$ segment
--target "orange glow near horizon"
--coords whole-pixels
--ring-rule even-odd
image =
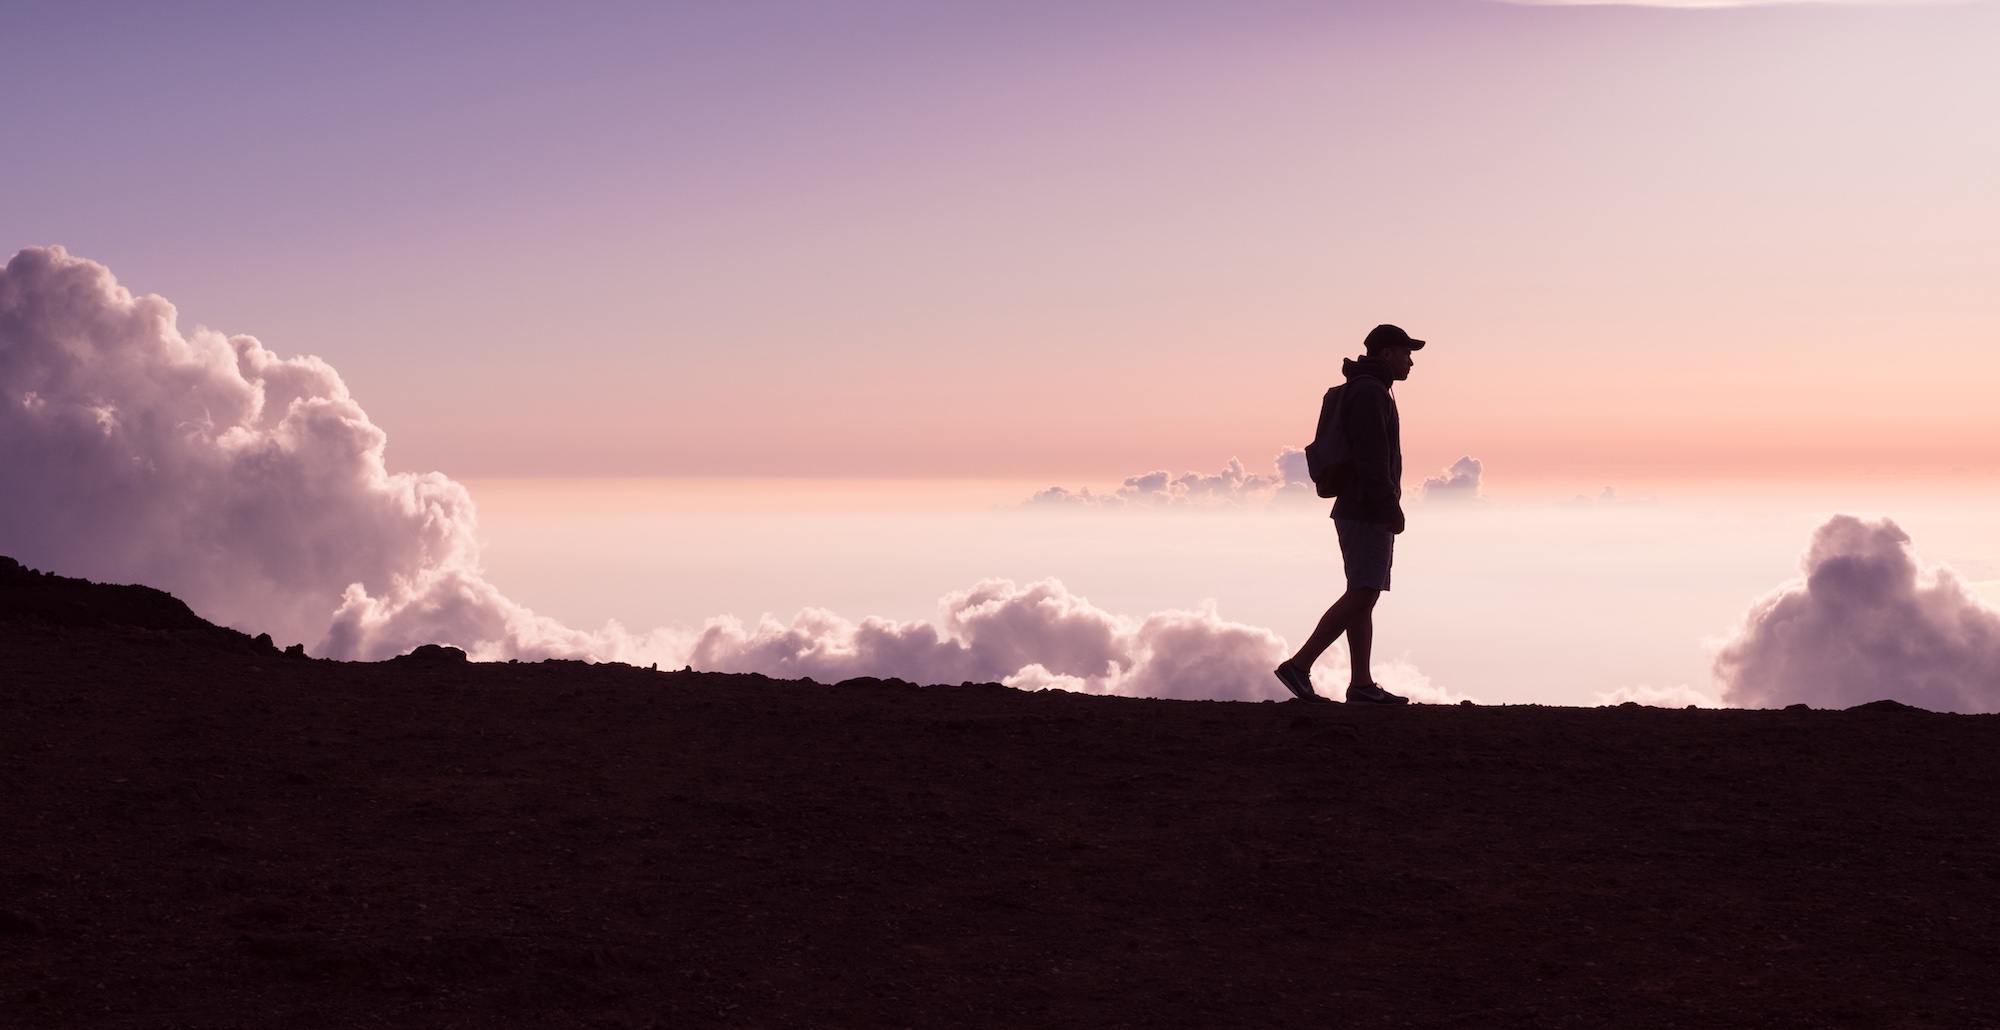
[[[392,439],[390,466],[465,476],[1118,477],[1155,468],[1213,469],[1233,455],[1255,468],[1308,432],[1316,398],[1371,324],[1392,320],[1433,341],[1403,394],[1414,468],[1470,454],[1519,474],[1816,476],[1902,469],[2000,469],[2000,190],[2000,101],[2000,5],[1787,5],[1719,11],[1367,0],[1341,5],[1186,5],[1145,18],[1050,3],[944,13],[916,4],[881,22],[827,7],[787,27],[721,8],[623,12],[606,24],[533,12],[469,40],[441,13],[388,40],[345,14],[304,35],[233,27],[259,89],[106,63],[90,54],[0,42],[23,76],[143,76],[149,119],[78,94],[69,116],[8,124],[22,152],[62,156],[0,169],[9,195],[37,198],[0,216],[12,245],[56,242],[181,305],[181,318],[329,360]],[[326,88],[384,46],[406,60],[368,60],[402,101],[378,109]],[[263,156],[178,177],[153,174],[166,147]],[[521,78],[516,42],[551,66],[592,73]],[[266,102],[322,113],[306,121],[245,116]],[[90,130],[115,117],[131,134]]]

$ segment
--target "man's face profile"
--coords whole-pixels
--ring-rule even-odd
[[[1393,373],[1396,380],[1406,379],[1414,364],[1412,352],[1407,346],[1392,345],[1383,347],[1375,352],[1375,356],[1386,364]]]

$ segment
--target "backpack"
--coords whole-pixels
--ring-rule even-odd
[[[1304,449],[1310,478],[1314,483],[1317,495],[1322,498],[1335,498],[1351,481],[1354,475],[1354,462],[1341,417],[1341,411],[1346,389],[1344,385],[1330,388],[1324,397],[1314,439]]]

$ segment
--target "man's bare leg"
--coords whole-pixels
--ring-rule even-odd
[[[1350,588],[1325,612],[1312,634],[1296,653],[1283,664],[1307,671],[1344,631],[1348,634],[1357,683],[1368,683],[1367,663],[1372,645],[1372,610],[1381,596],[1379,590]]]
[[[1365,687],[1373,684],[1370,663],[1372,647],[1372,603],[1357,614],[1347,627],[1351,664],[1351,676],[1350,687]]]

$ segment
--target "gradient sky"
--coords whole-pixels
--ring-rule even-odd
[[[486,477],[570,475],[962,475],[1105,479],[1157,467],[1213,469],[1234,454],[1255,465],[1309,434],[1317,396],[1369,325],[1389,319],[1435,341],[1402,393],[1413,470],[1478,454],[1494,476],[1806,475],[2000,468],[2000,4],[1522,5],[1472,1],[1062,3],[341,4],[8,4],[0,45],[9,101],[0,107],[0,246],[60,244],[181,305],[183,319],[331,360],[391,438],[390,466]]]

